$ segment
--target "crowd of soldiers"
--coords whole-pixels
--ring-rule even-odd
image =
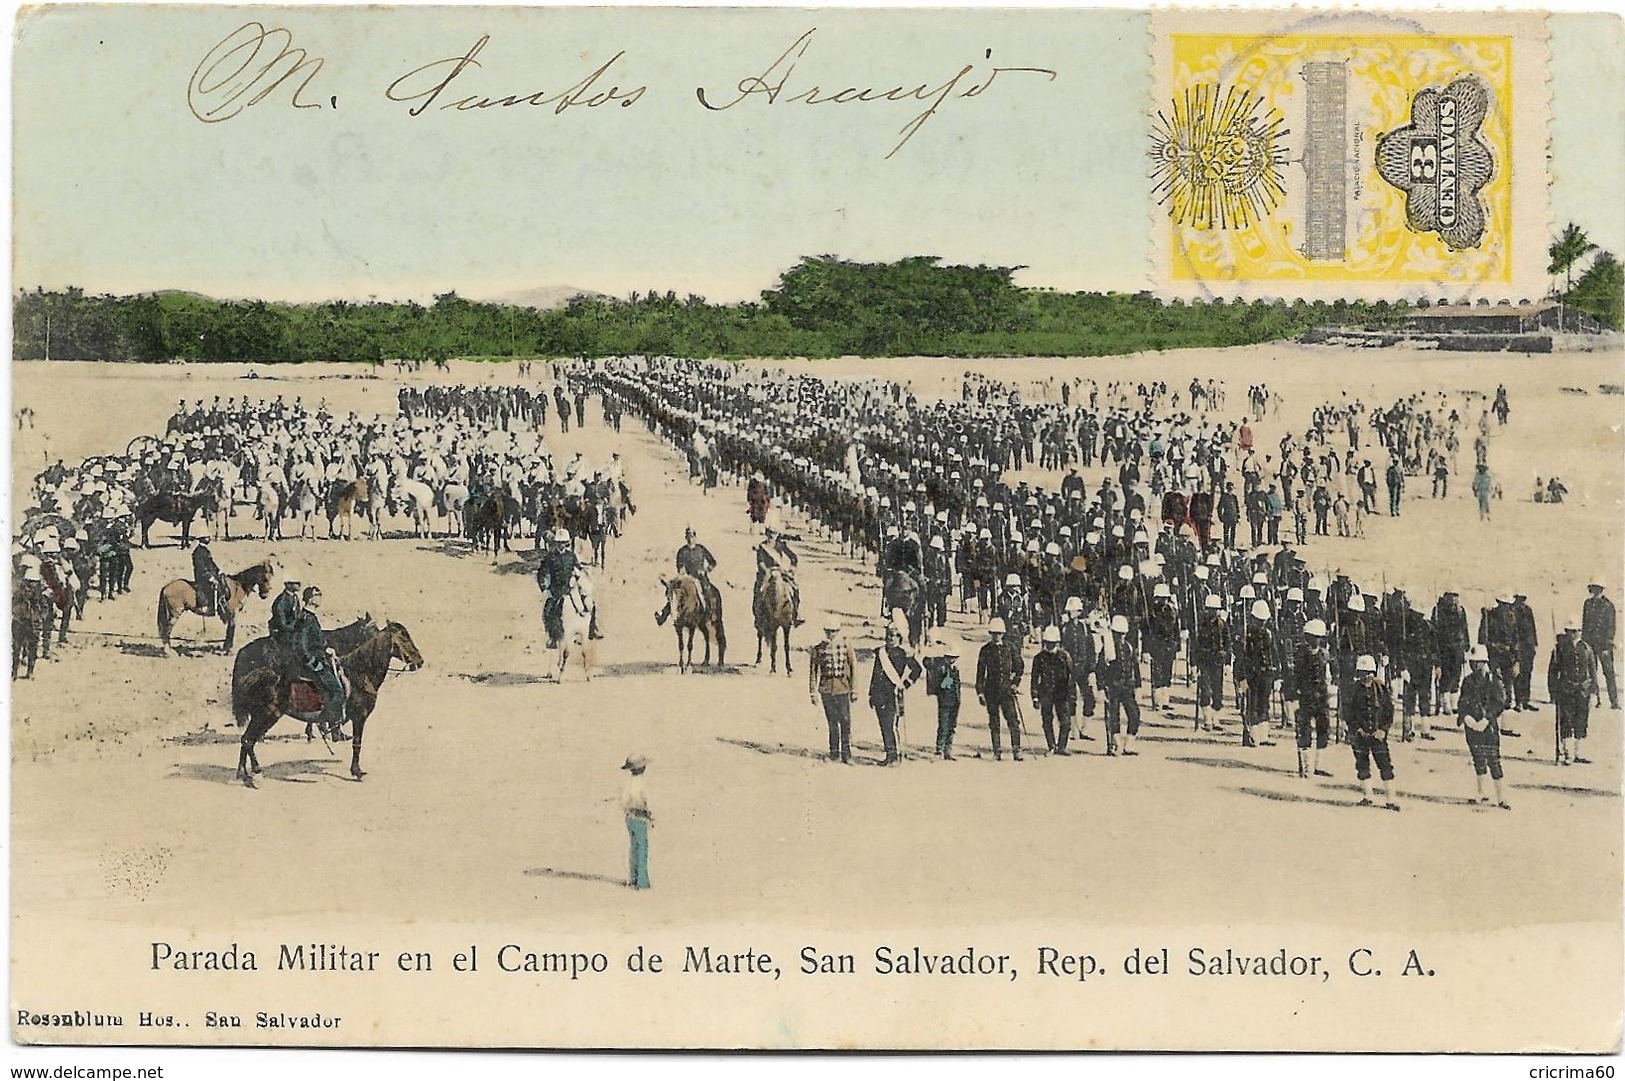
[[[1001,723],[1016,755],[1024,646],[1040,645],[1027,681],[1051,751],[1066,751],[1077,709],[1090,718],[1103,698],[1107,754],[1133,755],[1143,686],[1153,709],[1169,712],[1179,658],[1195,691],[1196,728],[1220,732],[1227,703],[1239,712],[1241,746],[1267,745],[1283,726],[1299,748],[1299,773],[1326,774],[1321,753],[1332,739],[1349,740],[1361,781],[1393,779],[1386,738],[1432,740],[1434,716],[1475,720],[1488,711],[1494,736],[1518,737],[1509,715],[1538,708],[1529,693],[1540,637],[1526,597],[1511,589],[1471,614],[1455,589],[1414,599],[1398,584],[1357,583],[1340,571],[1314,572],[1302,551],[1308,531],[1282,538],[1266,525],[1244,549],[1235,535],[1243,507],[1263,506],[1267,519],[1331,486],[1375,513],[1376,475],[1360,443],[1369,437],[1399,474],[1450,452],[1464,416],[1445,399],[1417,393],[1380,409],[1346,398],[1315,409],[1309,429],[1260,454],[1248,423],[1154,408],[1171,396],[1142,385],[1139,410],[1088,398],[1026,405],[1017,391],[986,378],[963,382],[959,401],[923,401],[908,387],[876,379],[842,381],[700,361],[638,358],[582,370],[582,377],[629,403],[650,429],[691,455],[704,452],[724,475],[756,480],[841,538],[851,553],[871,553],[883,588],[882,616],[890,646],[926,650],[919,674],[883,650],[871,682],[871,703],[885,703],[941,665],[950,605],[989,621],[972,686],[985,706],[996,756],[1002,756]],[[1599,669],[1612,689],[1613,609],[1598,582],[1585,615],[1553,643],[1547,685],[1558,719],[1557,761],[1580,762]],[[1009,474],[1039,462],[1043,433],[1059,423],[1064,433],[1043,463],[1066,474],[1052,489]],[[940,631],[925,645],[910,612],[892,612],[897,579],[917,585],[925,600],[919,624]],[[1463,679],[1481,667],[1498,691],[1499,705],[1475,683],[1464,704]],[[839,719],[832,715],[831,756],[845,757]],[[1274,396],[1253,387],[1255,417]],[[1104,473],[1092,491],[1077,466]],[[937,751],[951,755],[951,732]],[[1390,479],[1390,511],[1400,499]]]
[[[22,530],[13,543],[13,678],[32,676],[37,655],[50,657],[52,644],[62,644],[95,588],[104,602],[129,592],[133,572],[132,539],[156,506],[180,505],[187,529],[198,512],[209,517],[192,538],[202,541],[191,562],[202,614],[215,615],[224,599],[225,581],[210,549],[210,534],[227,535],[239,505],[251,505],[266,537],[279,536],[281,520],[298,514],[301,500],[327,512],[330,536],[337,535],[337,493],[346,491],[380,537],[384,514],[400,513],[422,522],[433,512],[454,521],[500,491],[514,535],[551,536],[563,528],[572,543],[600,528],[613,531],[628,508],[630,491],[618,453],[595,467],[578,454],[557,463],[546,441],[548,388],[441,386],[401,390],[398,415],[365,417],[306,405],[300,396],[179,401],[162,436],[137,437],[122,455],[95,456],[72,467],[60,459],[35,476]],[[585,388],[561,382],[552,388],[559,422],[585,423]],[[621,404],[612,395],[601,400],[605,422],[619,423]]]

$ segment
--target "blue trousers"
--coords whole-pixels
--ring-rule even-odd
[[[648,871],[649,833],[649,824],[646,819],[629,815],[625,820],[629,837],[629,870],[628,883],[632,888],[641,890],[650,888]]]

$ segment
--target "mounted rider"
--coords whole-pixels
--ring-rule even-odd
[[[324,734],[335,741],[349,738],[342,730],[345,719],[345,691],[340,674],[339,661],[335,652],[327,646],[318,614],[321,602],[321,590],[313,585],[304,589],[301,610],[292,630],[291,638],[296,658],[322,693],[322,710],[317,722]]]
[[[800,559],[787,543],[792,540],[801,541],[801,536],[787,534],[782,531],[782,523],[771,513],[764,524],[764,536],[755,548],[757,572],[752,595],[759,595],[769,573],[777,570],[791,591],[793,624],[799,626],[803,622],[800,616],[800,591],[794,574]]]
[[[557,648],[563,635],[563,607],[573,579],[580,565],[572,545],[569,530],[558,526],[551,535],[549,547],[538,566],[537,583],[544,597],[543,618],[549,649]]]
[[[691,525],[685,529],[685,544],[677,550],[674,559],[676,572],[693,577],[698,583],[698,597],[699,609],[702,616],[714,615],[718,621],[723,616],[720,592],[710,580],[709,573],[719,565],[710,551],[697,540],[697,533]],[[666,605],[654,616],[658,625],[663,625],[671,613],[671,602],[668,594]]]
[[[203,616],[218,616],[226,609],[229,595],[224,582],[224,577],[213,556],[210,546],[211,536],[206,530],[196,536],[196,543],[191,555],[194,587]]]
[[[269,636],[279,645],[291,647],[296,626],[303,611],[299,593],[301,583],[297,580],[289,579],[284,582],[283,592],[273,601],[267,627]]]

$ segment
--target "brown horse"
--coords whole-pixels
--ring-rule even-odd
[[[215,504],[205,492],[182,493],[160,492],[143,499],[135,508],[134,516],[141,533],[141,548],[149,547],[149,530],[155,521],[161,520],[181,527],[180,547],[187,547],[191,544],[190,533],[193,519],[207,506],[211,507]]]
[[[268,597],[275,574],[275,563],[268,558],[225,579],[229,595],[223,610],[216,613],[225,625],[225,637],[219,653],[230,653],[233,644],[236,618],[250,593],[256,591],[261,599]],[[157,624],[165,655],[173,655],[170,643],[172,629],[179,616],[188,612],[200,612],[200,602],[194,581],[177,578],[161,589],[157,607]]]
[[[404,663],[408,672],[421,668],[425,662],[406,628],[398,622],[391,622],[367,635],[360,644],[338,657],[347,685],[345,719],[353,725],[351,775],[358,782],[366,775],[359,765],[365,724],[377,703],[379,692],[394,659]],[[297,711],[293,704],[293,688],[285,673],[273,665],[234,675],[232,695],[233,715],[249,719],[241,740],[237,776],[249,788],[255,787],[252,775],[261,772],[254,746],[284,714],[310,723],[321,711]]]
[[[686,574],[677,574],[670,578],[661,578],[673,616],[673,624],[677,640],[680,674],[693,669],[692,655],[696,631],[704,637],[705,651],[703,665],[711,665],[711,642],[714,633],[717,645],[717,663],[719,667],[725,663],[726,639],[719,606],[714,595],[712,606],[702,609],[700,601],[700,585],[696,579]]]
[[[769,648],[770,672],[776,671],[779,637],[782,631],[785,661],[785,673],[788,677],[792,672],[790,635],[793,624],[793,596],[791,587],[779,568],[770,570],[763,576],[755,593],[753,604],[758,650],[755,662],[758,666],[762,657],[764,639]]]
[[[908,627],[908,639],[911,647],[918,646],[922,635],[925,610],[925,596],[919,582],[905,570],[894,570],[886,578],[883,590],[884,608],[887,613],[900,609],[905,615]]]
[[[329,539],[353,539],[353,528],[354,512],[358,504],[367,505],[370,496],[367,479],[359,478],[355,480],[335,480],[329,488],[326,499],[326,516],[329,524]]]

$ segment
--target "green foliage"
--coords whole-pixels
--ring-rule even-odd
[[[547,311],[474,302],[448,291],[431,304],[330,302],[300,305],[218,300],[189,293],[88,297],[81,291],[20,293],[14,298],[14,358],[35,359],[48,355],[55,360],[286,362],[648,354],[729,357],[1108,355],[1177,347],[1234,345],[1286,338],[1327,319],[1363,318],[1364,305],[1245,302],[1164,303],[1146,294],[1061,293],[1017,287],[1011,280],[1016,267],[942,266],[936,257],[920,256],[885,264],[864,264],[823,256],[801,260],[756,302],[713,305],[700,296],[650,290],[623,299],[577,296],[562,307]]]
[[[1560,235],[1549,248],[1550,262],[1547,273],[1564,275],[1566,291],[1573,289],[1572,270],[1580,259],[1597,247],[1576,223],[1568,223]]]
[[[1601,251],[1576,284],[1562,296],[1565,303],[1591,315],[1610,328],[1619,330],[1625,322],[1625,268],[1611,252]]]

